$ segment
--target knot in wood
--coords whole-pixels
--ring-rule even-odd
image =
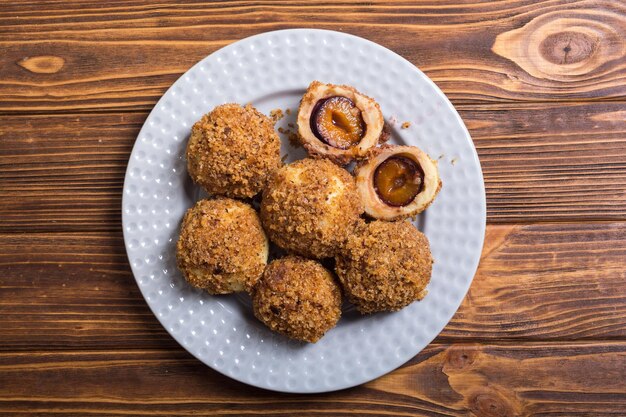
[[[546,60],[554,64],[563,65],[578,63],[588,59],[592,57],[597,47],[597,41],[587,34],[580,32],[565,31],[549,35],[540,44],[539,49],[541,56]]]
[[[592,13],[582,9],[550,12],[539,15],[528,22],[523,26],[498,35],[492,47],[493,52],[516,63],[519,67],[530,75],[539,79],[544,79],[575,83],[586,77],[595,78],[599,72],[616,71],[626,55],[626,44],[622,41],[626,36],[626,17],[612,12]],[[523,85],[515,86],[522,89]]]
[[[514,413],[512,407],[502,398],[499,395],[490,393],[479,393],[470,399],[470,407],[472,412],[478,417],[513,417]]]
[[[467,349],[453,349],[449,351],[447,360],[449,367],[459,370],[471,366],[474,362],[476,356],[474,351]]]
[[[51,74],[59,72],[65,64],[65,60],[63,58],[56,56],[47,56],[43,56],[27,57],[17,62],[17,64],[29,71],[34,73],[45,74]]]

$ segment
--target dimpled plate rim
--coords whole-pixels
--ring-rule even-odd
[[[479,160],[468,131],[453,106],[435,84],[410,62],[380,45],[355,36],[333,31],[308,29],[290,29],[259,34],[231,44],[211,54],[182,75],[164,94],[145,121],[131,153],[123,187],[122,220],[125,245],[132,270],[141,292],[152,311],[167,331],[191,354],[210,367],[236,380],[269,390],[297,393],[327,392],[355,386],[372,380],[401,366],[428,345],[451,319],[468,290],[478,265],[484,239],[486,214],[485,190]],[[180,219],[199,195],[187,175],[184,154],[186,142],[192,124],[215,106],[227,102],[251,102],[266,113],[277,103],[293,109],[308,83],[315,79],[333,83],[350,84],[378,101],[385,116],[412,123],[409,129],[393,128],[392,143],[417,145],[438,160],[443,187],[436,200],[417,223],[428,237],[435,262],[428,296],[398,312],[361,316],[353,312],[345,313],[338,325],[316,344],[303,344],[289,340],[268,330],[254,318],[248,307],[233,296],[214,297],[188,286],[176,268],[175,249]]]

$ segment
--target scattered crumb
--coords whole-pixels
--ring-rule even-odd
[[[286,114],[289,115],[291,114],[291,109],[289,108],[288,107],[285,111]]]
[[[441,160],[443,157],[444,159],[444,156],[446,155],[442,154],[438,157],[438,160]]]
[[[288,123],[288,127],[292,128],[293,130],[295,127],[296,126],[292,123]]]
[[[270,111],[270,116],[273,120],[275,123],[280,120],[284,117],[283,111],[280,109],[275,109]]]
[[[411,125],[411,123],[407,121],[406,121],[402,123],[401,128],[404,129],[408,129]]]
[[[394,127],[397,122],[397,117],[395,116],[391,116],[388,121],[389,125],[393,127]]]
[[[290,132],[288,136],[288,139],[292,147],[298,148],[302,146],[298,133],[292,132]]]
[[[451,165],[455,166],[454,165],[457,163],[457,159],[456,157],[451,160]]]
[[[301,146],[298,133],[293,131],[290,129],[285,129],[281,127],[277,129],[280,134],[286,135],[289,141],[290,145],[297,148]]]
[[[285,163],[286,159],[287,160],[289,156],[290,155],[286,154],[281,157],[281,162]]]

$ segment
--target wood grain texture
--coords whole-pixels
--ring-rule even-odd
[[[457,104],[468,103],[593,100],[623,100],[626,96],[626,52],[621,41],[626,35],[626,4],[610,0],[508,0],[496,2],[470,1],[441,3],[436,1],[350,2],[316,1],[262,2],[197,2],[190,4],[172,2],[138,5],[134,2],[112,2],[106,7],[95,1],[65,3],[49,2],[30,2],[27,7],[6,4],[0,12],[0,112],[71,111],[87,109],[149,109],[176,78],[196,62],[217,49],[244,37],[276,29],[308,27],[338,30],[366,37],[399,53],[426,72]]]
[[[3,200],[0,210],[0,231],[40,231],[121,230],[121,198],[125,171],[133,144],[146,115],[132,113],[109,115],[68,115],[58,116],[36,115],[8,117],[0,117],[0,196]]]
[[[626,223],[599,223],[595,224],[544,224],[521,226],[488,226],[483,259],[469,293],[456,315],[440,336],[439,341],[568,340],[593,339],[626,339]],[[103,233],[74,233],[8,234],[0,236],[0,350],[74,349],[134,349],[172,347],[176,344],[160,325],[143,300],[128,266],[121,234]]]
[[[176,342],[170,338],[143,300],[129,266],[121,233],[107,233],[57,234],[48,233],[44,234],[12,234],[0,236],[0,332],[5,334],[1,337],[0,350],[137,348],[145,349],[177,346]]]
[[[488,227],[480,265],[471,288],[460,309],[442,333],[440,337],[484,340],[525,339],[624,339],[626,335],[626,223],[576,223],[570,224],[505,225]]]
[[[479,155],[487,191],[488,222],[510,222],[626,219],[626,105],[619,103],[599,103],[590,105],[572,104],[539,104],[480,106],[461,106],[460,113],[470,131]]]
[[[48,413],[74,416],[95,415],[166,415],[171,416],[205,414],[215,415],[318,416],[356,415],[379,416],[463,416],[496,417],[538,416],[599,417],[619,415],[626,406],[626,344],[622,341],[567,344],[547,343],[523,345],[435,344],[428,347],[400,369],[363,386],[328,394],[306,395],[277,394],[246,386],[212,371],[181,349],[171,350],[67,352],[0,353],[0,381],[8,381],[0,386],[0,413],[5,416],[27,413]]]
[[[610,0],[469,0],[329,1],[325,0],[149,2],[52,0],[3,3],[0,9],[0,345],[0,415],[215,415],[320,416],[617,417],[626,411],[626,48],[626,2]],[[167,334],[143,300],[128,265],[121,232],[121,193],[128,156],[148,111],[177,77],[206,55],[241,38],[265,31],[299,27],[326,28],[363,36],[394,50],[425,71],[455,103],[470,131],[482,162],[487,192],[489,224],[479,271],[459,311],[437,339],[402,368],[365,385],[334,393],[307,396],[278,394],[243,385],[223,376],[194,359]],[[440,164],[454,164],[460,155],[441,155]]]
[[[460,112],[472,135],[480,157],[486,183],[488,222],[626,220],[626,110],[620,102],[587,104],[461,106]],[[121,229],[121,198],[124,174],[132,145],[147,114],[143,113],[0,116],[0,200],[0,232],[41,231],[114,231]],[[440,164],[451,164],[459,155],[443,155]]]

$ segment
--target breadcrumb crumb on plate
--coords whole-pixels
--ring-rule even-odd
[[[281,109],[274,109],[270,111],[270,116],[275,123],[282,119],[284,116],[283,110]]]

